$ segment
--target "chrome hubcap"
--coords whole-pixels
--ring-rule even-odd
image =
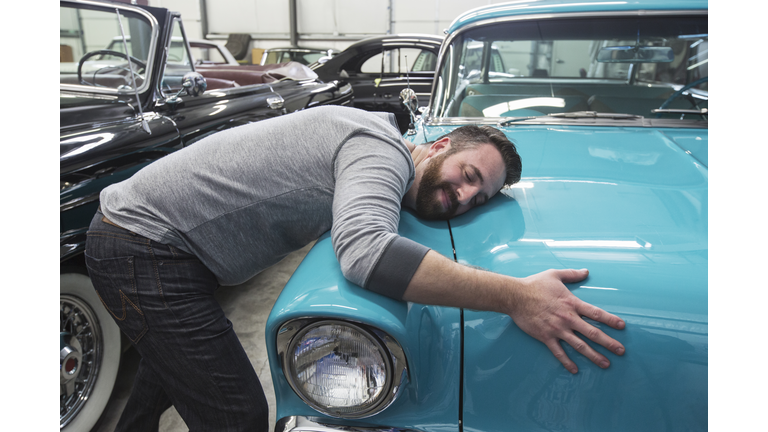
[[[102,343],[96,316],[88,305],[77,297],[61,294],[60,299],[60,427],[64,427],[75,417],[85,404],[95,384],[101,362],[101,349]]]
[[[80,342],[68,332],[61,332],[60,335],[60,377],[62,385],[69,384],[75,381],[79,374],[82,357],[80,345]]]

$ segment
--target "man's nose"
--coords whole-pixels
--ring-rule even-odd
[[[456,192],[457,199],[461,205],[468,205],[474,196],[478,193],[479,189],[478,187],[470,185],[463,185],[457,189]]]

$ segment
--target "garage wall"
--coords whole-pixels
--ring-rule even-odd
[[[297,13],[298,45],[306,47],[332,48],[342,50],[354,42],[365,37],[384,34],[405,33],[423,33],[440,35],[460,13],[476,7],[503,2],[488,0],[296,0]],[[251,48],[266,48],[290,46],[289,0],[149,0],[149,5],[162,7],[181,12],[188,37],[225,41],[230,33],[246,33],[252,36]],[[207,26],[207,34],[202,33]]]
[[[197,39],[204,39],[202,31],[202,17],[200,5],[200,0],[149,0],[149,6],[160,7],[181,13],[185,31],[188,38]],[[207,0],[213,3],[224,2],[220,0]]]

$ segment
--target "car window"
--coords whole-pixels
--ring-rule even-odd
[[[168,95],[181,89],[181,82],[184,75],[189,72],[193,71],[192,62],[185,43],[184,42],[184,36],[182,24],[180,19],[174,19],[172,26],[172,41],[169,47],[167,47],[167,59],[161,85],[164,94]]]
[[[315,62],[321,57],[328,54],[321,52],[311,52],[307,53],[303,53],[300,59],[295,59],[298,61],[303,64],[308,65]]]
[[[217,47],[206,46],[200,45],[195,45],[194,43],[190,43],[190,48],[192,56],[196,62],[200,63],[205,62],[205,63],[220,64],[226,64],[227,60],[223,56]]]
[[[418,55],[412,65],[411,71],[416,72],[433,72],[436,66],[437,56],[435,53],[426,50],[422,50]]]
[[[444,63],[438,77],[434,111],[437,117],[522,117],[581,111],[629,114],[660,118],[701,120],[704,115],[682,112],[686,110],[700,112],[708,107],[708,28],[706,15],[700,16],[534,20],[484,26],[467,31],[452,41],[446,52]]]
[[[118,15],[114,9],[110,11],[79,9],[71,7],[60,6],[60,84],[76,84],[127,91],[133,91],[134,80],[137,87],[141,87],[147,78],[147,67],[152,39],[152,26],[146,17],[124,10]],[[129,55],[126,55],[126,44]]]
[[[295,51],[282,50],[278,51],[269,51],[265,53],[266,58],[262,64],[270,64],[283,63],[293,61],[306,65],[308,65],[316,61],[321,57],[328,54],[324,52],[302,51]]]
[[[275,64],[284,62],[289,61],[288,58],[287,53],[283,51],[271,51],[266,53],[266,59],[262,64]],[[282,60],[285,56],[286,60]]]
[[[432,52],[415,48],[394,48],[377,53],[364,62],[360,68],[360,73],[381,73],[383,68],[383,73],[404,73],[407,71],[429,71],[434,70],[436,58]],[[428,69],[431,65],[432,69]]]

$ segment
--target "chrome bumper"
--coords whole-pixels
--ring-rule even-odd
[[[416,429],[408,429],[382,426],[372,427],[346,426],[325,423],[325,419],[310,418],[301,416],[292,416],[281,419],[276,423],[274,432],[424,432]],[[322,421],[322,423],[317,422]]]

